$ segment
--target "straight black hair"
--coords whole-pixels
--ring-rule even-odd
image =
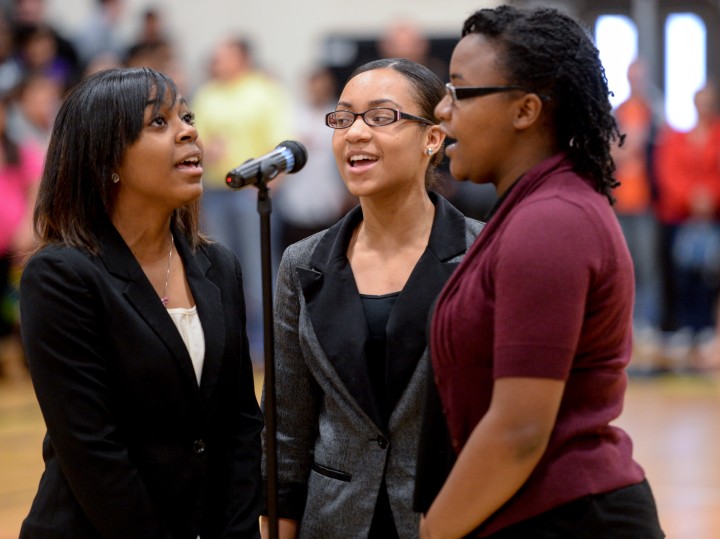
[[[412,86],[416,103],[419,107],[421,116],[438,124],[438,119],[435,115],[434,110],[436,106],[445,95],[445,87],[441,80],[428,68],[415,62],[402,58],[389,58],[372,61],[362,65],[355,69],[348,78],[348,81],[362,73],[374,70],[387,68],[396,71],[405,77]],[[443,152],[441,147],[433,156],[426,172],[425,183],[428,189],[434,185],[438,178],[437,168],[443,159]]]
[[[127,148],[139,138],[143,128],[146,107],[152,104],[156,113],[167,99],[172,106],[178,98],[178,88],[170,78],[148,67],[110,69],[93,74],[82,81],[69,92],[57,115],[52,132],[34,214],[34,225],[40,248],[50,243],[59,243],[72,246],[82,246],[95,253],[100,249],[96,233],[99,224],[109,219],[116,192],[110,176],[120,164]],[[171,224],[186,237],[193,248],[206,241],[199,233],[200,201],[195,201],[174,211]]]

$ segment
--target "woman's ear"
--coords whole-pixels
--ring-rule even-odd
[[[424,148],[432,149],[434,154],[437,154],[443,143],[445,139],[445,133],[436,125],[432,125],[427,129],[426,138],[426,142]]]
[[[514,110],[513,124],[516,129],[521,130],[527,129],[538,123],[540,117],[543,109],[543,101],[537,94],[531,93],[527,93],[523,97],[516,100],[516,107]]]

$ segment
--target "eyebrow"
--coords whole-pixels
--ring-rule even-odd
[[[371,108],[379,105],[384,105],[389,103],[399,107],[400,105],[396,102],[388,98],[381,98],[383,99],[378,99],[370,101],[369,104]],[[338,106],[348,107],[352,107],[352,103],[341,101],[338,102]]]

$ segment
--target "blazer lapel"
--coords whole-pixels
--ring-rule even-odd
[[[459,263],[458,258],[467,251],[465,217],[443,198],[431,192],[430,195],[435,205],[435,216],[427,248],[414,268],[391,313],[387,328],[388,334],[387,348],[388,352],[387,375],[388,400],[392,408],[398,402],[427,345],[426,329],[429,315],[432,305],[443,286]]]
[[[365,353],[365,346],[369,336],[364,310],[346,253],[353,231],[362,219],[361,208],[357,207],[324,234],[313,251],[308,268],[296,268],[311,322],[319,343],[347,389],[365,412],[379,426],[384,425],[372,392]],[[388,323],[388,346],[387,385],[390,389],[389,400],[392,406],[398,402],[426,347],[426,327],[429,311],[438,294],[459,262],[459,258],[467,249],[465,217],[443,198],[431,192],[430,196],[435,206],[435,217],[428,244],[396,302]]]
[[[365,354],[365,345],[369,336],[365,314],[346,252],[353,231],[362,218],[361,209],[357,207],[338,223],[326,231],[314,249],[308,268],[296,269],[313,329],[322,348],[343,383],[365,413],[378,425],[382,425],[380,413],[372,393]]]
[[[100,256],[109,272],[127,282],[123,294],[138,314],[154,332],[169,350],[192,390],[194,394],[198,395],[198,388],[194,371],[187,349],[178,331],[141,267],[120,235],[109,222],[104,229],[101,237],[102,249]]]
[[[176,244],[185,264],[186,275],[197,309],[202,325],[205,343],[205,354],[200,387],[203,402],[207,402],[217,382],[225,351],[226,342],[225,340],[226,330],[221,293],[219,288],[212,279],[212,264],[204,250],[199,248],[193,254],[183,235],[177,235]],[[238,326],[237,331],[243,331]]]

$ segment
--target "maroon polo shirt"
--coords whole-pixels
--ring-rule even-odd
[[[484,537],[500,529],[586,495],[609,491],[643,481],[644,472],[632,457],[632,442],[625,432],[609,424],[621,414],[627,379],[625,369],[630,359],[632,307],[634,292],[632,261],[608,198],[596,191],[590,182],[574,173],[564,155],[556,155],[527,172],[512,188],[441,293],[431,325],[432,362],[453,446],[459,452],[488,409],[494,380],[504,377],[533,377],[563,380],[567,385],[547,450],[534,471],[515,496],[485,522],[478,536]],[[477,489],[483,489],[483,477],[477,477]]]

